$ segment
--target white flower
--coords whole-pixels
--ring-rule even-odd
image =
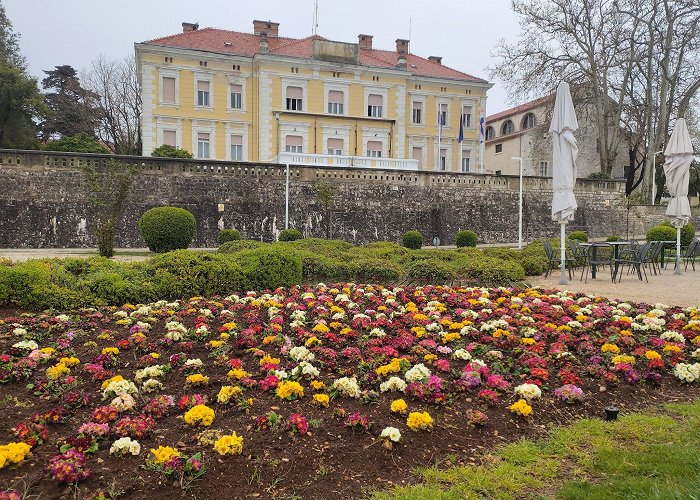
[[[133,382],[126,380],[117,380],[109,383],[103,391],[103,399],[112,396],[119,396],[123,394],[134,394],[138,393],[138,389]]]
[[[38,348],[38,344],[34,341],[30,340],[24,340],[13,344],[13,348],[24,350],[30,350],[30,351]]]
[[[165,375],[164,366],[162,365],[155,365],[146,367],[135,372],[135,380],[139,382],[145,379],[156,378],[161,377]]]
[[[287,379],[289,376],[287,372],[283,370],[273,370],[272,373],[274,376],[281,380]]]
[[[529,384],[525,383],[527,384],[522,384],[516,387],[514,391],[516,394],[528,400],[528,401],[540,398],[542,394],[541,389],[537,385],[533,384]]]
[[[380,438],[384,439],[388,439],[393,442],[399,442],[401,438],[401,434],[398,428],[392,427],[385,427],[380,434]]]
[[[130,410],[135,407],[136,403],[135,399],[128,393],[124,393],[114,398],[109,404],[118,410],[117,411],[121,412],[125,412]]]
[[[342,377],[342,378],[335,380],[331,388],[334,389],[339,393],[346,396],[355,398],[359,398],[361,396],[361,392],[359,386],[355,377],[350,378],[346,377]]]
[[[700,363],[689,364],[683,363],[679,363],[674,366],[673,372],[676,377],[682,381],[690,383],[694,382],[700,378]]]
[[[411,368],[405,373],[405,377],[407,381],[412,382],[421,382],[427,379],[431,376],[431,372],[423,363],[419,363]]]
[[[164,386],[159,380],[153,379],[149,379],[144,382],[142,387],[144,392],[149,393],[164,390]]]
[[[292,371],[292,376],[297,377],[301,374],[303,376],[310,378],[315,378],[320,375],[320,371],[310,363],[305,361],[301,361]]]
[[[70,317],[68,315],[63,314],[55,316],[55,318],[61,322],[66,322],[70,321]]]
[[[297,346],[290,349],[288,355],[294,360],[298,362],[303,361],[311,362],[315,359],[315,355],[304,346]]]
[[[453,359],[458,359],[466,361],[468,361],[472,358],[471,354],[465,349],[461,348],[454,351],[453,356],[452,354]]]
[[[677,332],[673,331],[667,331],[660,335],[661,339],[673,342],[683,343],[687,342],[686,341],[683,335]]]
[[[198,369],[203,367],[203,362],[198,358],[192,358],[194,359],[189,359],[185,361],[184,368],[187,369]]]
[[[204,335],[209,333],[209,329],[208,326],[203,324],[195,330],[195,333],[199,335]]]
[[[21,327],[18,327],[13,329],[13,334],[18,336],[22,336],[27,334],[27,330],[26,329]]]
[[[123,456],[130,454],[135,456],[140,454],[141,448],[137,440],[133,440],[129,437],[123,437],[118,439],[111,445],[110,450],[110,455]]]
[[[134,317],[135,316],[146,316],[150,315],[152,310],[151,307],[147,306],[142,306],[130,313],[130,316]]]
[[[392,376],[386,381],[380,384],[380,390],[382,393],[390,391],[404,392],[407,385],[405,381],[400,378],[396,376]]]
[[[128,313],[127,312],[122,310],[118,310],[112,315],[116,318],[122,319],[128,317]]]
[[[380,328],[373,328],[370,332],[370,336],[377,337],[379,337],[380,338],[385,336],[386,334],[384,330]]]
[[[690,354],[691,356],[692,357],[697,359],[700,358],[700,348],[699,348],[695,350]]]

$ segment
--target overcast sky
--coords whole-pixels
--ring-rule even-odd
[[[28,61],[30,73],[41,79],[43,70],[65,64],[70,65],[80,72],[102,53],[111,60],[134,54],[133,43],[181,32],[181,21],[198,22],[200,26],[252,32],[252,19],[269,20],[280,23],[280,35],[297,38],[308,36],[312,32],[314,0],[50,0],[2,0],[15,31],[21,35],[20,46]],[[319,0],[319,18],[318,35],[335,40],[355,43],[359,33],[374,35],[375,48],[394,50],[396,38],[409,38],[410,27],[411,52],[424,57],[431,55],[443,56],[443,64],[488,80],[485,69],[491,62],[490,53],[499,38],[515,39],[520,31],[517,20],[507,0]],[[498,81],[489,94],[487,114],[492,114],[509,107],[508,96]]]

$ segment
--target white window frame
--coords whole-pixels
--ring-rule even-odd
[[[471,129],[475,128],[475,122],[474,118],[476,107],[476,102],[472,100],[463,100],[461,104],[460,120],[462,120],[462,124],[465,129]],[[465,123],[464,120],[465,117],[464,110],[465,107],[471,107],[471,113],[469,116],[469,124]]]
[[[415,126],[420,126],[424,125],[425,119],[425,101],[423,100],[411,99],[411,124]],[[421,105],[419,118],[419,122],[415,120],[415,114],[416,110],[414,108],[414,103],[420,103]]]
[[[211,159],[211,132],[199,132],[197,135],[197,152],[196,157],[199,159]],[[205,134],[208,136],[206,141],[200,139],[199,136]],[[206,155],[204,155],[204,151],[206,148]]]
[[[468,173],[472,172],[471,167],[471,162],[472,150],[467,150],[463,149],[462,152],[461,162],[460,169],[462,173]]]
[[[389,118],[388,95],[388,87],[380,86],[364,86],[364,100],[363,115],[367,118]],[[368,113],[369,107],[368,98],[370,94],[374,94],[382,96],[381,116],[367,116],[370,114]],[[387,111],[386,113],[383,111]]]
[[[231,161],[237,161],[232,158],[231,151],[231,136],[234,135],[242,136],[242,152],[241,161],[249,161],[248,138],[249,124],[237,121],[227,121],[225,124],[226,150],[226,160]]]
[[[179,107],[180,102],[179,87],[179,70],[159,68],[159,73],[160,82],[159,97],[159,107]],[[163,78],[167,78],[175,78],[175,102],[165,102],[163,98]]]
[[[246,112],[246,97],[247,93],[246,84],[246,79],[229,76],[227,79],[228,85],[228,94],[227,107],[228,112]],[[233,108],[231,105],[231,85],[241,85],[241,108]]]
[[[278,143],[279,141],[278,150],[280,152],[286,152],[286,138],[288,135],[297,136],[301,136],[303,140],[302,152],[306,151],[307,152],[312,150],[309,143],[310,125],[306,123],[287,121],[281,119],[279,127]]]
[[[327,144],[329,139],[339,139],[343,141],[343,150],[341,154],[345,156],[352,155],[348,152],[350,147],[350,137],[353,126],[347,125],[342,125],[334,123],[325,123],[321,124],[322,140],[322,144],[324,145],[326,152],[328,149]]]
[[[214,96],[214,81],[213,74],[209,73],[199,72],[194,72],[194,109],[204,109],[213,110]],[[200,105],[199,101],[198,82],[201,81],[205,81],[209,82],[209,86],[208,99],[209,103]]]
[[[343,116],[347,115],[347,111],[349,108],[349,85],[330,83],[324,83],[324,98],[325,108],[324,112],[328,114]],[[333,112],[329,111],[330,106],[329,97],[330,91],[339,91],[343,93],[343,98],[342,109],[340,109],[340,112]]]
[[[215,122],[193,120],[192,129],[192,152],[196,159],[216,159],[216,126]],[[199,153],[199,147],[198,134],[201,133],[209,133],[209,158],[200,158]]]
[[[389,158],[389,138],[390,140],[389,130],[384,128],[364,127],[361,128],[362,140],[362,154],[368,155],[368,142],[373,141],[382,142],[382,158]]]
[[[437,121],[436,125],[439,129],[440,125],[439,116],[442,112],[442,104],[446,105],[445,118],[445,123],[443,126],[443,130],[450,129],[451,104],[449,99],[442,99],[438,98],[436,101],[437,109],[436,119]]]
[[[539,176],[546,177],[550,176],[549,175],[549,166],[547,161],[540,161],[539,164]],[[544,174],[543,171],[543,167],[544,169]]]
[[[182,141],[182,119],[169,117],[158,116],[154,116],[156,123],[157,143],[155,147],[159,147],[164,144],[163,139],[163,130],[174,130],[176,133],[176,147],[183,148]]]
[[[280,108],[281,109],[287,112],[305,112],[308,108],[308,80],[291,78],[282,78],[282,90]],[[302,90],[302,110],[291,110],[287,109],[286,96],[288,87],[300,87]]]
[[[382,154],[385,147],[384,141],[377,138],[371,138],[366,142],[365,147],[366,157],[375,158],[382,158],[383,156]],[[370,142],[378,142],[382,145],[380,150],[372,150],[370,151],[368,146]]]

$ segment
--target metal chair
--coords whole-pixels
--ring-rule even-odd
[[[687,272],[688,264],[691,263],[692,265],[693,271],[695,271],[695,257],[700,256],[700,240],[694,238],[691,242],[685,249],[685,250],[681,256],[681,262],[685,262],[685,269]],[[667,257],[666,264],[673,262],[675,267],[676,256],[675,251],[671,256]]]
[[[553,269],[558,268],[562,265],[561,257],[556,255],[549,241],[547,240],[543,240],[544,247],[548,261],[548,265],[546,275],[545,273],[545,278],[547,278]],[[575,265],[576,261],[573,257],[566,257],[564,265],[567,267],[569,275],[569,279],[572,279],[572,265]]]
[[[644,264],[650,264],[654,275],[660,274],[661,270],[660,257],[662,252],[666,251],[665,250],[663,241],[653,241],[650,249],[646,257]]]
[[[626,250],[619,258],[613,260],[614,268],[612,271],[612,280],[614,284],[619,269],[619,278],[618,282],[620,282],[622,277],[622,269],[620,268],[628,264],[630,272],[633,268],[636,272],[641,282],[642,280],[642,272],[647,283],[648,283],[648,279],[646,271],[645,262],[648,262],[649,254],[654,246],[654,242],[646,242],[638,248]]]
[[[585,260],[582,271],[581,280],[587,283],[588,271],[591,267],[596,266],[596,272],[598,267],[610,266],[611,276],[612,278],[613,258],[613,246],[607,243],[593,243],[584,254]]]

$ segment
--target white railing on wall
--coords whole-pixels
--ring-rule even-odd
[[[359,168],[395,170],[418,170],[418,161],[411,159],[402,159],[352,156],[281,152],[277,158],[277,162],[284,164],[320,166],[324,166],[352,168]]]

